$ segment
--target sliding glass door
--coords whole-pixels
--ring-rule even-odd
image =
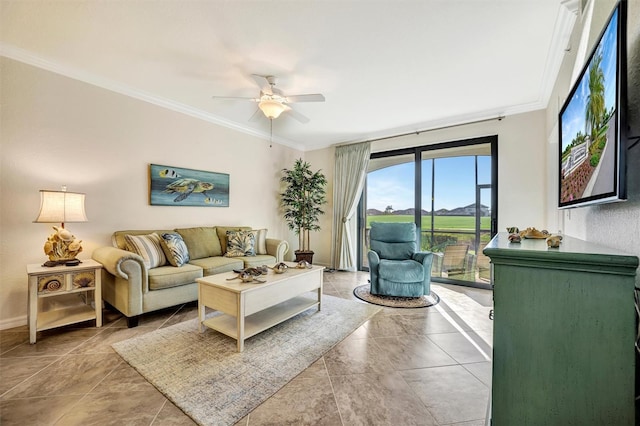
[[[415,202],[415,158],[414,153],[397,155],[392,157],[378,158],[371,158],[367,178],[366,192],[372,196],[366,198],[371,201],[367,203],[365,219],[366,225],[360,227],[363,241],[366,249],[361,257],[363,267],[368,268],[366,252],[369,246],[369,225],[372,221],[381,222],[414,222],[415,218],[413,206]]]
[[[482,249],[494,234],[497,221],[497,136],[382,153],[372,154],[362,204],[361,237],[360,250],[363,270],[367,268],[368,234],[369,224],[373,221],[403,221],[414,222],[420,231],[420,248],[436,253],[432,274],[433,280],[482,287],[490,287],[488,259],[482,254]]]

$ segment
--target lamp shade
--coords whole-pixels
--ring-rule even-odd
[[[86,216],[84,203],[86,194],[61,191],[40,190],[41,199],[40,212],[34,222],[39,223],[54,223],[77,222],[87,222],[88,220]]]
[[[266,99],[259,102],[259,107],[268,119],[273,119],[278,118],[285,109],[285,107],[282,103],[275,100],[270,99]]]

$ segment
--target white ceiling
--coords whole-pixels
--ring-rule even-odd
[[[565,6],[573,0],[450,0],[318,1],[314,0],[106,1],[0,1],[2,55],[268,139],[270,126],[266,118],[250,123],[256,103],[212,100],[211,95],[258,97],[259,90],[250,74],[275,75],[280,89],[286,94],[323,93],[326,103],[300,103],[292,105],[311,120],[304,125],[285,115],[273,121],[274,141],[305,151],[340,143],[351,142],[545,108],[555,80],[575,17]]]

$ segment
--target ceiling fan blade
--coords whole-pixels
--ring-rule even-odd
[[[260,99],[249,97],[232,97],[216,96],[212,96],[212,99],[217,100],[227,100],[238,101],[236,100],[247,101],[258,102],[261,100]]]
[[[252,116],[250,117],[248,121],[251,122],[256,122],[260,120],[264,115],[260,109],[258,108],[256,108],[256,110]]]
[[[307,117],[288,106],[285,105],[285,109],[284,113],[285,113],[291,116],[291,117],[304,124],[308,123],[310,121]]]
[[[252,77],[260,88],[263,94],[272,95],[272,87],[267,77],[254,74],[252,74]]]
[[[301,94],[303,95],[298,95],[286,96],[286,102],[292,103],[299,102],[323,102],[325,101],[325,97],[321,94]]]

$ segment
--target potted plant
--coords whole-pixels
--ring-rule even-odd
[[[280,179],[286,186],[281,199],[284,212],[284,217],[290,230],[294,231],[299,238],[299,250],[295,251],[296,261],[305,260],[311,264],[314,252],[310,250],[309,241],[309,231],[320,231],[319,218],[324,212],[320,207],[327,202],[325,196],[326,177],[320,171],[312,172],[309,164],[301,159],[297,159],[292,169],[283,169],[284,176]]]

